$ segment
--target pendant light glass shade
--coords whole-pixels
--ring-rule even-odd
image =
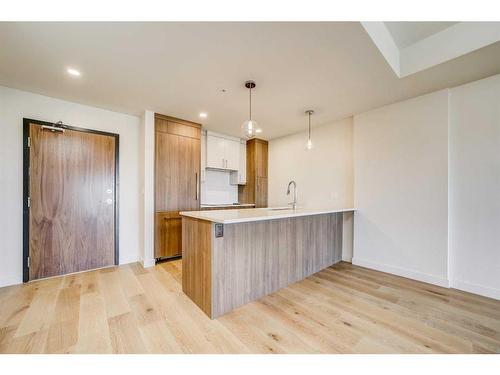
[[[257,122],[253,120],[248,120],[243,123],[242,128],[243,132],[247,138],[251,138],[255,136],[256,133],[260,133],[261,131],[258,127]]]
[[[313,143],[311,137],[311,115],[315,112],[312,110],[308,110],[305,112],[308,116],[308,139],[306,143],[306,148],[307,150],[311,150],[313,147]]]
[[[310,150],[311,149],[313,148],[313,144],[311,139],[308,139],[307,143],[306,144],[306,149]]]
[[[252,120],[252,90],[256,85],[254,81],[245,81],[245,87],[249,89],[249,120],[246,120],[241,126],[243,134],[248,138],[253,138],[257,134],[262,132],[255,120]]]

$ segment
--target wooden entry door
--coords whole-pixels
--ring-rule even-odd
[[[25,131],[29,131],[28,154],[29,163],[28,184],[29,203],[28,214],[28,261],[25,265],[28,269],[30,280],[116,265],[117,255],[115,251],[116,184],[116,165],[118,136],[106,133],[89,132],[66,127],[64,131],[51,131],[41,123],[25,121]]]

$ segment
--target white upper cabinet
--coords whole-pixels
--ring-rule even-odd
[[[239,169],[240,149],[240,139],[209,132],[207,132],[206,167],[209,168],[231,170],[235,171]]]
[[[240,165],[239,161],[240,157],[240,145],[239,138],[237,141],[231,140],[226,140],[225,149],[226,165],[226,169],[233,170],[238,170]]]
[[[201,138],[201,165],[200,178],[200,182],[203,183],[205,182],[205,172],[207,164],[207,163],[206,159],[207,155],[206,151],[207,145],[206,146],[207,140],[206,131],[202,131]]]
[[[240,141],[239,150],[240,155],[239,158],[239,166],[238,171],[231,172],[230,181],[230,185],[246,185],[246,143],[245,139]]]
[[[223,138],[211,135],[207,131],[207,145],[206,156],[207,154],[206,167],[211,168],[225,169],[225,144],[226,140]]]
[[[240,166],[239,171],[238,184],[246,184],[246,142],[247,141],[243,140],[240,143]]]

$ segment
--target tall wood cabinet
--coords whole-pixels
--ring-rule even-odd
[[[196,123],[158,114],[155,114],[155,243],[155,258],[168,258],[182,255],[182,236],[180,211],[198,210],[200,205],[201,125]]]
[[[255,138],[246,142],[246,185],[239,185],[239,203],[255,203],[255,207],[267,207],[268,201],[268,141]]]

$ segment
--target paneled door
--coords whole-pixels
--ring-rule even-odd
[[[117,135],[67,127],[63,130],[43,123],[25,120],[25,137],[27,131],[29,136],[25,146],[25,166],[28,158],[28,190],[24,192],[29,196],[25,218],[28,223],[27,233],[29,257],[25,263],[25,280],[27,270],[30,280],[116,265],[117,253],[115,246],[116,188],[116,164],[118,141]]]

